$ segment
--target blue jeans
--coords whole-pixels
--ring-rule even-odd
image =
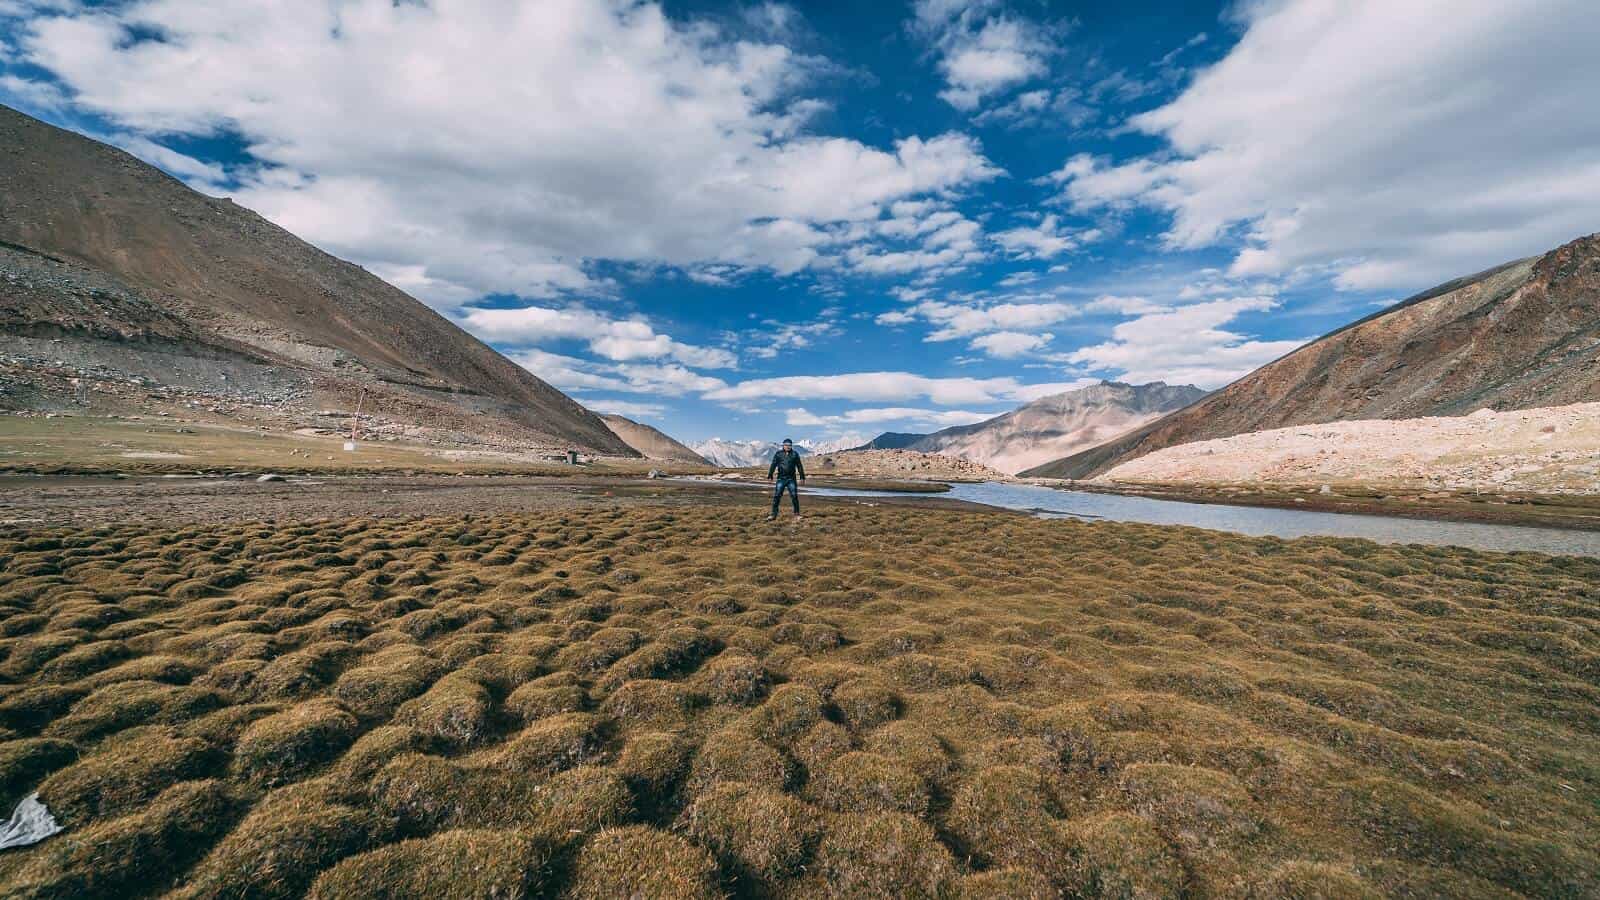
[[[771,515],[777,516],[779,504],[785,489],[789,492],[794,514],[799,515],[800,511],[796,479],[791,478],[779,478],[776,482],[772,500]]]

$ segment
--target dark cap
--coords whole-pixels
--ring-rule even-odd
[[[781,442],[785,445],[792,445],[792,439],[786,438]]]

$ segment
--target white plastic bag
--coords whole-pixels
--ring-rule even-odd
[[[0,831],[0,850],[34,844],[63,830],[40,800],[36,791],[20,802],[9,820]]]

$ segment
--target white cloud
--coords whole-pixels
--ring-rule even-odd
[[[992,357],[1006,359],[1019,357],[1041,349],[1054,339],[1054,335],[1049,333],[1035,334],[1011,331],[1000,331],[983,335],[972,340],[969,345],[971,349],[980,350]]]
[[[1033,127],[1065,127],[1071,130],[1081,129],[1098,119],[1100,113],[1077,88],[1067,87],[1058,90],[1040,89],[1020,93],[1007,103],[988,109],[972,118],[976,125],[1002,125],[1010,128]]]
[[[75,104],[138,136],[237,134],[264,167],[230,173],[244,181],[234,198],[325,248],[379,271],[405,271],[437,306],[490,292],[540,297],[608,289],[590,273],[593,260],[767,268],[782,274],[826,263],[842,251],[830,229],[841,223],[871,221],[894,201],[943,196],[999,174],[968,135],[911,136],[885,148],[805,132],[819,104],[797,93],[822,63],[764,39],[742,40],[722,27],[669,20],[656,4],[629,0],[545,0],[538,2],[347,3],[319,0],[264,4],[149,0],[130,4],[83,6],[12,22],[20,55],[57,76],[73,92]],[[768,34],[789,15],[767,9]]]
[[[585,360],[535,349],[528,349],[508,354],[509,358],[546,382],[563,391],[597,390],[628,391],[632,388],[626,380],[604,372],[602,367]]]
[[[672,364],[624,364],[616,367],[616,371],[627,380],[632,392],[672,396],[679,396],[689,393],[702,393],[721,389],[726,386],[723,380],[694,372],[680,365]]]
[[[831,314],[811,322],[789,323],[772,320],[765,320],[759,329],[750,334],[755,343],[744,351],[747,355],[760,359],[772,359],[787,351],[811,349],[817,342],[843,334],[843,330]]]
[[[1048,260],[1088,242],[1095,240],[1101,235],[1099,229],[1087,229],[1076,232],[1062,231],[1057,215],[1050,214],[1043,217],[1036,226],[1022,226],[993,234],[991,238],[1013,256],[1025,259]]]
[[[953,3],[948,0],[918,0],[910,30],[930,43],[938,57],[937,65],[948,86],[938,95],[957,109],[974,110],[987,97],[1045,74],[1048,70],[1047,58],[1055,51],[1038,26],[1028,21],[992,13],[993,2]]]
[[[1013,378],[933,378],[905,372],[864,372],[832,375],[791,376],[749,380],[703,394],[708,399],[720,401],[838,399],[862,401],[891,401],[924,398],[941,405],[993,402],[1006,397],[1019,386]]]
[[[809,375],[754,379],[707,391],[701,395],[706,399],[727,403],[748,401],[807,402],[817,400],[845,400],[859,402],[902,402],[923,399],[942,406],[1009,402],[1035,394],[1040,385],[1025,385],[1010,377],[980,378],[923,376],[907,372],[881,371],[828,375]]]
[[[1066,198],[1082,210],[1139,203],[1171,213],[1170,246],[1186,248],[1231,242],[1242,225],[1245,243],[1233,262],[1234,275],[1276,274],[1304,267],[1331,267],[1340,286],[1351,289],[1410,288],[1463,275],[1497,262],[1545,250],[1593,229],[1600,218],[1600,115],[1596,115],[1595,86],[1600,83],[1600,20],[1589,0],[1550,0],[1536,9],[1490,0],[1459,0],[1443,8],[1430,0],[1282,0],[1244,4],[1245,34],[1222,61],[1198,74],[1177,100],[1129,120],[1133,128],[1165,139],[1170,149],[1118,164],[1079,155],[1057,172]]]
[[[962,410],[939,410],[910,407],[882,407],[860,408],[833,415],[816,415],[802,407],[788,410],[785,416],[787,425],[803,427],[836,427],[852,425],[880,425],[888,423],[900,423],[941,428],[969,424],[994,417],[997,413]]]
[[[536,349],[526,349],[508,353],[509,358],[537,376],[561,390],[574,391],[589,391],[596,390],[660,396],[680,396],[725,388],[727,384],[720,379],[700,374],[676,364],[618,364],[600,363]]]
[[[168,172],[182,180],[197,190],[216,196],[224,191],[223,184],[226,180],[226,174],[221,166],[201,161],[163,145],[139,136],[124,136],[112,139],[118,146],[137,157]]]
[[[1004,302],[984,306],[924,300],[912,307],[912,312],[939,327],[927,336],[925,340],[934,342],[958,339],[995,331],[1023,331],[1040,329],[1080,315],[1082,310],[1073,305],[1057,301],[1020,303]]]
[[[1243,313],[1274,309],[1278,302],[1272,297],[1237,297],[1149,311],[1115,326],[1109,341],[1079,349],[1067,355],[1066,361],[1091,369],[1118,372],[1120,379],[1133,383],[1160,381],[1176,384],[1194,384],[1204,388],[1217,388],[1301,346],[1305,340],[1259,341],[1221,328]]]
[[[594,412],[614,414],[637,420],[642,419],[662,419],[667,413],[667,407],[662,404],[619,400],[578,398],[583,405]]]
[[[508,309],[468,308],[460,311],[459,320],[462,326],[485,340],[516,345],[536,344],[552,340],[575,339],[587,341],[591,352],[614,361],[646,359],[672,359],[687,365],[703,368],[731,368],[737,365],[737,356],[726,350],[686,344],[658,332],[643,319],[616,319],[583,307],[552,308],[528,306]]]

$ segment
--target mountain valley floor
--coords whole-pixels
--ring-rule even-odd
[[[815,503],[804,520],[757,524],[748,496],[730,491],[627,496],[596,487],[538,506],[423,516],[332,516],[316,503],[284,510],[271,525],[238,514],[187,524],[174,514],[71,527],[14,524],[0,528],[0,801],[7,809],[35,789],[66,830],[30,848],[0,852],[0,891],[7,896],[712,896],[1143,897],[1594,896],[1600,883],[1600,560],[1320,539],[1257,539],[1186,528],[1054,520],[970,509]]]

